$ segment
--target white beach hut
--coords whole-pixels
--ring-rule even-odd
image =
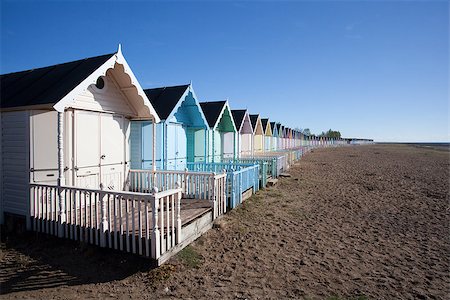
[[[159,123],[159,118],[135,77],[124,57],[119,46],[118,52],[42,68],[1,75],[1,164],[0,206],[4,214],[0,213],[1,223],[5,213],[14,216],[30,216],[30,184],[37,183],[62,186],[122,191],[126,189],[129,167],[130,120],[149,120]],[[28,229],[30,219],[26,218]]]

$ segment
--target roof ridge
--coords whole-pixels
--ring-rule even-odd
[[[111,56],[116,54],[116,52],[113,52],[115,53],[99,55],[90,57],[86,57],[81,59],[78,59],[66,62],[54,64],[46,66],[35,68],[18,71],[2,74],[0,74],[0,77],[8,75],[11,75],[19,73],[23,73],[27,72],[34,71],[47,68],[54,67],[71,63],[80,62],[90,59],[93,59],[105,56]]]

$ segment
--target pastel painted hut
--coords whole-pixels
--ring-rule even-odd
[[[286,142],[285,140],[286,145],[285,149],[290,149],[291,147],[290,148],[291,136],[290,138],[291,129],[288,127],[286,127],[285,130],[285,136]]]
[[[1,89],[0,121],[1,125],[1,149],[0,222],[7,218],[12,221],[4,222],[43,233],[150,257],[159,265],[210,228],[214,219],[226,211],[226,173],[209,173],[195,174],[184,171],[156,171],[154,162],[151,170],[136,170],[130,168],[131,121],[150,121],[153,125],[160,121],[159,117],[123,56],[120,49],[114,53],[27,71],[1,75],[0,79]],[[148,145],[155,154],[155,131],[153,131]],[[189,201],[189,208],[184,204]]]
[[[282,124],[280,133],[281,143],[281,147],[280,149],[282,150],[286,149],[286,129],[284,125],[283,126]]]
[[[30,203],[30,188],[30,184],[69,186],[80,188],[101,189],[120,191],[126,190],[130,166],[129,162],[130,124],[131,120],[151,120],[159,123],[159,117],[129,67],[119,47],[118,52],[57,65],[9,74],[1,75],[1,126],[2,178],[0,207],[8,214],[29,216],[34,213]],[[30,219],[26,218],[28,229]]]
[[[259,114],[253,114],[255,115],[250,115],[251,122],[253,130],[254,147],[253,149],[254,155],[256,155],[264,152],[264,131]]]
[[[156,169],[171,170],[185,170],[187,162],[202,161],[206,161],[207,151],[206,142],[207,132],[209,127],[191,84],[177,86],[163,87],[143,90],[144,91],[162,121],[156,125],[156,149],[155,157]],[[132,141],[131,139],[131,167],[137,169],[152,169],[152,142],[153,138],[152,133],[152,123],[148,121],[136,121],[131,124]]]
[[[294,139],[293,134],[293,130],[290,128],[288,128],[288,149],[292,149],[294,147],[293,144]]]
[[[271,145],[270,149],[271,151],[275,151],[277,150],[278,134],[278,127],[276,122],[270,122],[271,132],[272,130]]]
[[[208,149],[207,162],[220,162],[228,160],[232,160],[236,158],[235,140],[237,131],[231,112],[228,101],[215,101],[213,102],[204,102],[200,103],[201,107],[209,126],[207,138],[207,145]]]
[[[277,123],[276,125],[277,139],[277,144],[276,142],[277,147],[276,150],[282,150],[282,129],[283,131],[281,123]]]
[[[238,157],[248,156],[252,155],[253,151],[253,130],[249,114],[247,110],[232,110],[232,115],[239,134],[238,133],[236,141],[238,146],[236,148]]]
[[[263,118],[265,119],[261,119],[262,127],[263,125],[264,135],[264,152],[270,152],[271,150],[271,146],[272,132],[269,119],[267,118]]]

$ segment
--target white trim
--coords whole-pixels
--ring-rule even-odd
[[[101,76],[105,76],[108,69],[113,69],[116,63],[123,65],[125,73],[130,77],[131,84],[135,86],[137,90],[139,96],[143,99],[144,105],[148,107],[150,114],[154,119],[157,124],[160,120],[160,119],[143,90],[139,83],[135,77],[128,64],[122,54],[120,46],[119,47],[118,52],[109,59],[101,66],[86,78],[76,87],[72,90],[52,107],[58,112],[62,112],[75,101],[76,96],[80,94],[88,88],[91,84],[95,85],[97,78]]]
[[[225,110],[225,108],[229,108],[228,109],[230,116],[231,121],[233,125],[234,131],[235,132],[237,132],[236,126],[234,122],[233,115],[232,117],[231,109],[228,103],[228,100],[226,100],[219,115],[213,128],[211,128],[215,131],[220,122],[222,116]]]
[[[192,92],[193,97],[196,104],[201,115],[205,129],[208,129],[209,127],[208,123],[201,107],[197,97],[192,87],[192,83],[191,85],[190,83],[188,87],[183,94],[177,102],[175,106],[167,118],[167,120],[169,120],[173,117],[175,113],[179,108],[184,100],[184,98],[188,95],[189,91]]]
[[[258,127],[258,123],[260,123],[262,129],[263,133],[263,135],[265,135],[264,131],[264,127],[263,129],[262,126],[263,128],[260,115],[258,113],[257,122],[256,120],[256,125],[253,131],[253,135],[256,135],[256,128]]]

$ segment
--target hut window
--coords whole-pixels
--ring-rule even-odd
[[[103,89],[105,85],[104,79],[102,77],[98,77],[98,78],[95,85],[97,89]]]

